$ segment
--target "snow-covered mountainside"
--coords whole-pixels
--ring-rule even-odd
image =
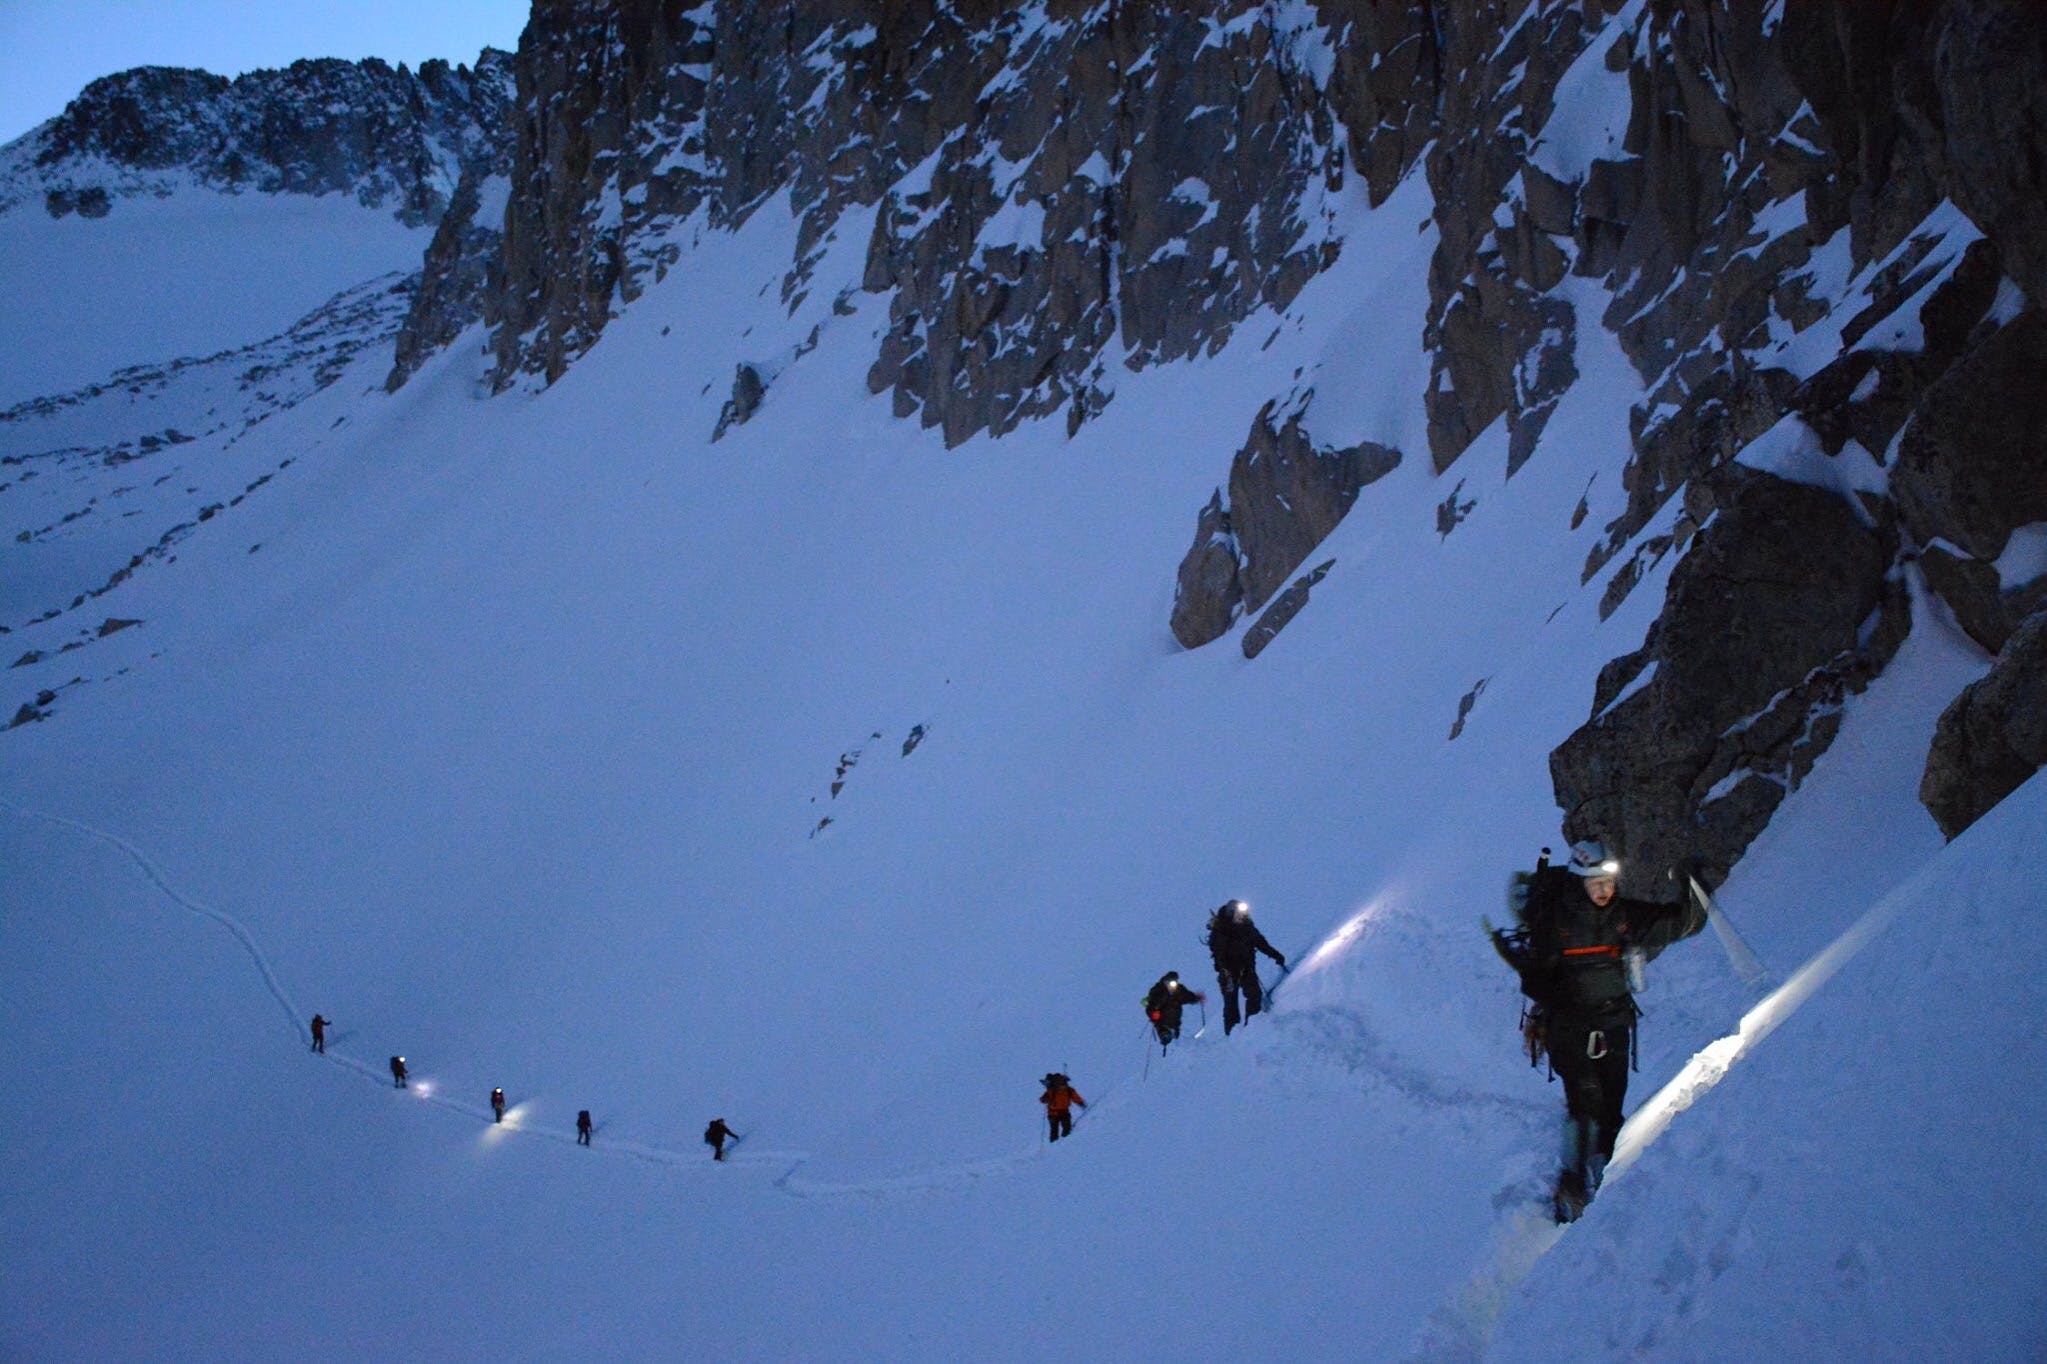
[[[0,464],[0,1003],[0,1353],[10,1358],[929,1358],[1214,1353],[1253,1359],[2032,1358],[2047,1350],[2045,961],[2022,927],[2047,867],[2047,312],[2047,34],[2015,0],[1953,0],[1900,14],[1839,2],[1019,4],[538,0],[518,53],[429,73],[320,62],[236,81],[152,71],[96,82],[64,116],[0,153]],[[1617,847],[1629,894],[1668,901],[1692,861],[1766,972],[1746,980],[1710,931],[1651,965],[1629,1123],[1607,1188],[1567,1230],[1547,1217],[1562,1097],[1519,1053],[1517,989],[1477,924],[1560,825]],[[1271,1013],[1225,1039],[1214,1009],[1161,1057],[1137,999],[1169,967],[1206,986],[1205,914],[1242,896],[1292,965]],[[1072,1140],[1044,1144],[1036,1078],[1060,1069],[1088,1102]],[[745,1137],[721,1165],[697,1138],[720,1115]]]

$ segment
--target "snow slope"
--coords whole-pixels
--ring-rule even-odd
[[[388,212],[366,208],[341,195],[225,194],[195,187],[161,197],[123,197],[102,220],[72,214],[56,219],[30,205],[0,215],[0,291],[8,300],[0,325],[0,408],[102,382],[115,368],[184,357],[200,357],[275,335],[342,289],[390,271],[417,272],[432,229],[404,227]]]
[[[49,719],[8,731],[0,774],[0,1353],[19,1358],[922,1358],[1217,1353],[1256,1359],[1771,1357],[1792,1348],[1925,1357],[1969,1314],[1978,1358],[2037,1350],[2041,1183],[2017,1136],[2034,1126],[2041,974],[2019,945],[1986,982],[1970,925],[2039,871],[2040,782],[1945,852],[1913,793],[1933,716],[1982,665],[1933,610],[1721,896],[1780,975],[1837,938],[1896,886],[1884,933],[1670,1125],[1565,1237],[1530,1219],[1551,1169],[1560,1096],[1516,1056],[1516,992],[1476,927],[1508,872],[1556,837],[1545,755],[1584,716],[1601,663],[1640,644],[1666,563],[1606,622],[1577,573],[1617,486],[1637,380],[1604,336],[1581,335],[1576,386],[1511,484],[1495,428],[1455,468],[1472,512],[1444,537],[1419,439],[1427,206],[1418,176],[1377,211],[1349,204],[1343,261],[1212,359],[1124,376],[1110,408],[1070,442],[1048,425],[947,450],[865,391],[882,301],[829,302],[859,279],[868,224],[844,222],[794,316],[776,301],[796,229],[778,202],[729,235],[684,228],[687,257],[549,391],[478,401],[483,358],[465,341],[388,398],[377,353],[250,426],[122,466],[109,479],[233,458],[276,475],[86,609],[143,622],[8,673],[17,691],[60,690]],[[1255,664],[1228,641],[1186,654],[1166,634],[1173,573],[1199,508],[1265,399],[1312,381],[1317,434],[1408,450],[1322,549],[1337,567]],[[1149,1057],[1137,997],[1167,967],[1200,981],[1205,911],[1237,894],[1297,965],[1270,1019]],[[1655,966],[1637,1100],[1739,1024],[1753,1002],[1706,939]],[[709,442],[735,361],[791,357],[753,421]],[[1091,1103],[1071,1143],[1042,1145],[1035,1078],[1059,1067]],[[11,630],[10,649],[44,649],[79,633],[73,611]],[[1947,1137],[2005,1171],[1956,1195]],[[748,1137],[719,1168],[696,1138],[720,1114]],[[336,1020],[326,1060],[305,1053],[312,1011]],[[599,1121],[592,1150],[571,1150],[579,1107]],[[382,1067],[402,1051],[417,1082],[399,1094]],[[514,1101],[506,1128],[487,1122],[492,1085]],[[1946,1249],[1974,1231],[1997,1268]],[[1486,683],[1454,742],[1459,697]],[[1585,1294],[1613,1305],[1586,1335]]]

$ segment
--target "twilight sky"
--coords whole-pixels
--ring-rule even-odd
[[[141,65],[197,66],[229,77],[252,69],[283,66],[300,57],[382,58],[414,65],[435,56],[466,65],[486,46],[514,48],[528,12],[528,0],[0,0],[0,145],[13,140],[59,112],[82,87],[96,77]]]

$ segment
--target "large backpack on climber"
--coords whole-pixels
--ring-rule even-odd
[[[1516,973],[1524,996],[1519,1026],[1531,1067],[1540,1065],[1546,1056],[1547,1013],[1553,984],[1543,963],[1553,959],[1545,941],[1552,933],[1551,914],[1560,886],[1568,887],[1573,882],[1568,872],[1549,866],[1550,848],[1544,847],[1532,870],[1519,870],[1510,875],[1506,898],[1513,921],[1509,928],[1494,927],[1489,918],[1482,921],[1498,954]]]

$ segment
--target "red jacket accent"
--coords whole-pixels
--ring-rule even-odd
[[[1041,1096],[1040,1102],[1045,1105],[1050,1116],[1058,1116],[1067,1114],[1075,1103],[1084,1108],[1087,1102],[1068,1084],[1055,1090],[1049,1089]]]

